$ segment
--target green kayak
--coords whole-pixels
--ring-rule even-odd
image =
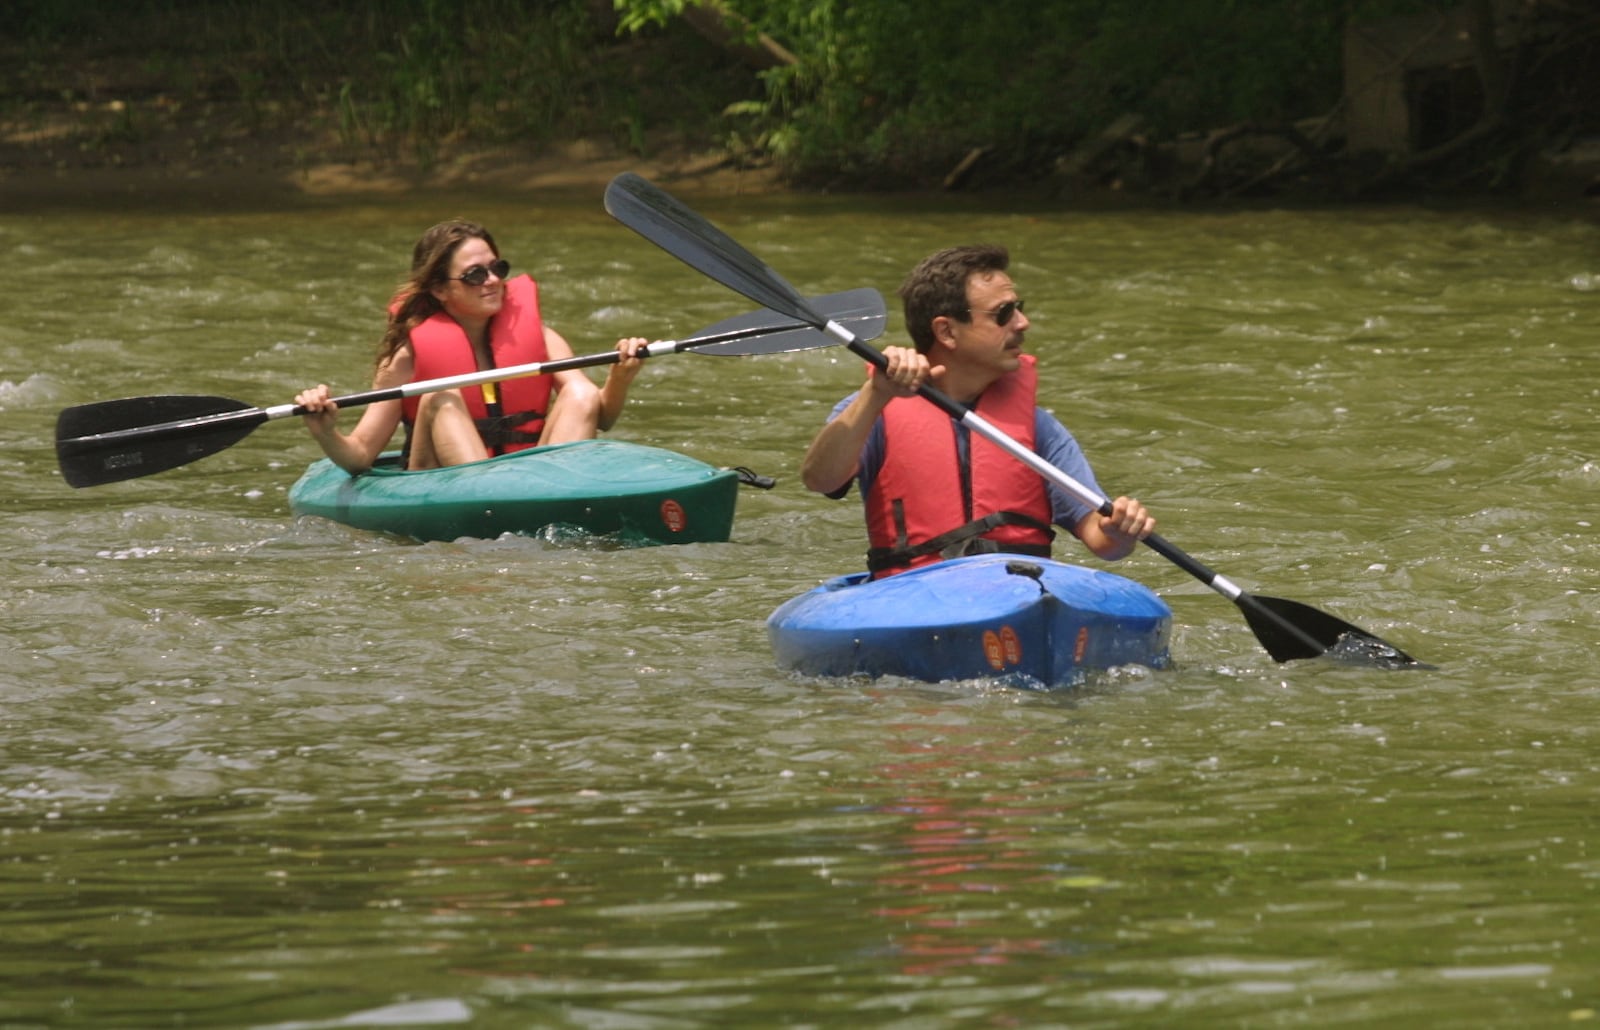
[[[570,528],[596,535],[614,535],[634,545],[728,541],[740,477],[736,470],[720,469],[671,451],[614,440],[591,440],[524,450],[470,464],[420,471],[401,470],[398,453],[384,455],[372,470],[354,477],[325,458],[313,463],[290,490],[289,501],[294,514],[324,517],[354,527],[388,532],[425,540],[452,540],[464,537],[493,538],[508,533],[532,535],[551,527]]]

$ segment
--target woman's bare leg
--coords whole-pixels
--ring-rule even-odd
[[[555,393],[553,402],[540,435],[539,446],[591,439],[597,437],[600,414],[600,397],[598,391],[583,392],[560,390]]]
[[[447,390],[424,395],[420,401],[408,462],[409,469],[425,469],[459,464],[485,459],[489,455],[464,400],[458,390]]]

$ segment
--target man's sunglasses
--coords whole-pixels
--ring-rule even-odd
[[[467,268],[462,275],[455,277],[446,277],[446,279],[458,280],[469,286],[480,286],[486,283],[491,275],[499,279],[504,280],[508,274],[511,266],[508,260],[498,259],[487,265],[474,265]]]
[[[970,308],[961,309],[967,313],[987,314],[992,316],[997,326],[1003,327],[1009,324],[1018,312],[1023,312],[1025,307],[1025,301],[1019,299],[1006,302],[991,310],[977,310]]]

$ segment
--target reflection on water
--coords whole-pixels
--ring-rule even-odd
[[[844,197],[695,202],[807,293],[894,286],[917,257],[952,241],[997,240],[1011,245],[1050,404],[1081,439],[1104,486],[1150,503],[1169,539],[1244,586],[1322,607],[1439,666],[1416,674],[1266,658],[1236,608],[1150,552],[1116,569],[1159,590],[1175,610],[1172,670],[1120,670],[1071,695],[1030,694],[986,684],[806,681],[774,671],[761,619],[782,600],[863,562],[859,511],[803,492],[798,455],[829,407],[861,378],[859,361],[833,349],[747,359],[685,355],[646,365],[618,436],[777,476],[778,490],[743,493],[732,543],[639,550],[564,538],[417,544],[289,516],[285,491],[316,453],[299,425],[276,422],[191,467],[81,492],[56,476],[51,431],[61,407],[119,396],[210,393],[268,406],[312,382],[365,389],[381,310],[420,228],[460,212],[489,223],[511,259],[540,278],[547,317],[584,354],[629,333],[678,339],[751,306],[610,222],[596,197],[547,205],[469,199],[257,214],[61,213],[0,221],[14,299],[0,332],[3,706],[0,1023],[23,1025],[769,1025],[1032,1025],[1343,1022],[1477,1026],[1593,1020],[1598,861],[1589,853],[1598,693],[1590,667],[1597,581],[1594,328],[1600,309],[1600,248],[1593,216],[1485,211],[1016,212]]]

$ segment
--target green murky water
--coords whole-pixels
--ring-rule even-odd
[[[382,306],[420,229],[454,213],[486,221],[513,262],[543,280],[546,315],[583,354],[628,333],[674,339],[754,306],[613,223],[588,195],[543,201],[469,196],[277,211],[63,211],[0,219],[7,292],[0,336],[0,1023],[9,1026],[791,1026],[1562,1025],[1595,1019],[1600,948],[1600,676],[1596,675],[1600,230],[1594,212],[1361,210],[1075,213],[861,198],[695,199],[696,206],[809,294],[872,285],[891,295],[906,267],[939,245],[984,239],[1011,245],[1050,404],[1081,439],[1106,490],[1145,499],[1172,541],[1248,588],[1325,607],[1441,666],[1424,674],[1269,661],[1234,607],[1149,551],[1117,565],[1175,608],[1174,669],[1116,672],[1073,694],[1030,694],[988,685],[798,680],[774,669],[761,620],[783,600],[863,561],[858,507],[805,494],[796,475],[802,448],[833,402],[860,380],[859,362],[838,349],[747,359],[680,355],[646,367],[618,436],[778,476],[778,490],[744,493],[731,543],[622,551],[603,542],[515,539],[418,545],[289,516],[285,491],[316,451],[297,423],[271,423],[228,451],[164,475],[77,492],[60,482],[51,445],[55,413],[70,404],[151,393],[214,393],[268,406],[317,381],[363,390]]]

